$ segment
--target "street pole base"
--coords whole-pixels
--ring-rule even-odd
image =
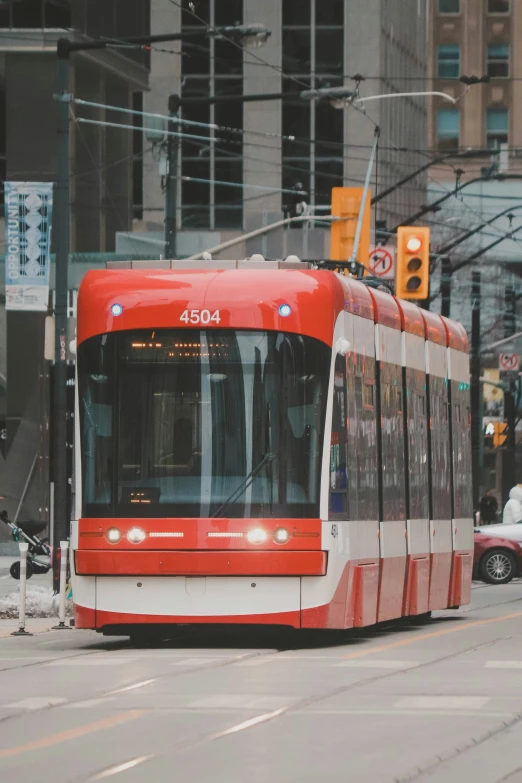
[[[33,634],[29,632],[26,631],[25,628],[21,628],[16,631],[11,633],[12,636],[33,636]]]
[[[59,622],[59,624],[55,626],[52,627],[52,630],[71,630],[71,627],[66,625],[65,622]]]

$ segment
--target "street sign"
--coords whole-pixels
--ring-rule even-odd
[[[499,357],[499,368],[501,372],[518,372],[519,367],[520,363],[520,356],[515,353],[501,353]]]
[[[377,246],[370,249],[369,260],[369,271],[375,276],[384,279],[395,279],[395,248],[392,246]]]

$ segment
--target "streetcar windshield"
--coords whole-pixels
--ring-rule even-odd
[[[319,516],[319,493],[321,461],[331,348],[313,338],[281,332],[218,330],[144,330],[95,336],[78,346],[78,361],[82,475],[82,513],[84,517],[169,517],[302,518]]]

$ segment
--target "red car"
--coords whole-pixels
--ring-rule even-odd
[[[491,536],[484,533],[474,532],[474,555],[473,574],[475,578],[491,584],[504,584],[509,582],[514,578],[522,575],[522,544],[515,541],[495,536]]]

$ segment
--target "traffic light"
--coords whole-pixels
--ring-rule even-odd
[[[493,422],[489,421],[484,428],[484,448],[498,448],[504,445],[507,439],[507,422]]]
[[[400,226],[397,231],[396,287],[396,294],[399,298],[408,299],[427,299],[429,294],[429,286],[430,266],[429,262],[430,248],[430,228],[424,227]]]
[[[338,187],[332,189],[332,199],[331,214],[345,219],[332,222],[331,231],[330,260],[346,261],[351,258],[353,251],[357,222],[363,199],[363,188],[349,187]],[[371,199],[369,190],[364,206],[362,229],[356,260],[365,267],[368,267],[370,247],[371,213]]]
[[[495,449],[503,445],[507,439],[507,423],[503,422],[495,422],[494,424],[495,432],[493,436],[493,445]]]

